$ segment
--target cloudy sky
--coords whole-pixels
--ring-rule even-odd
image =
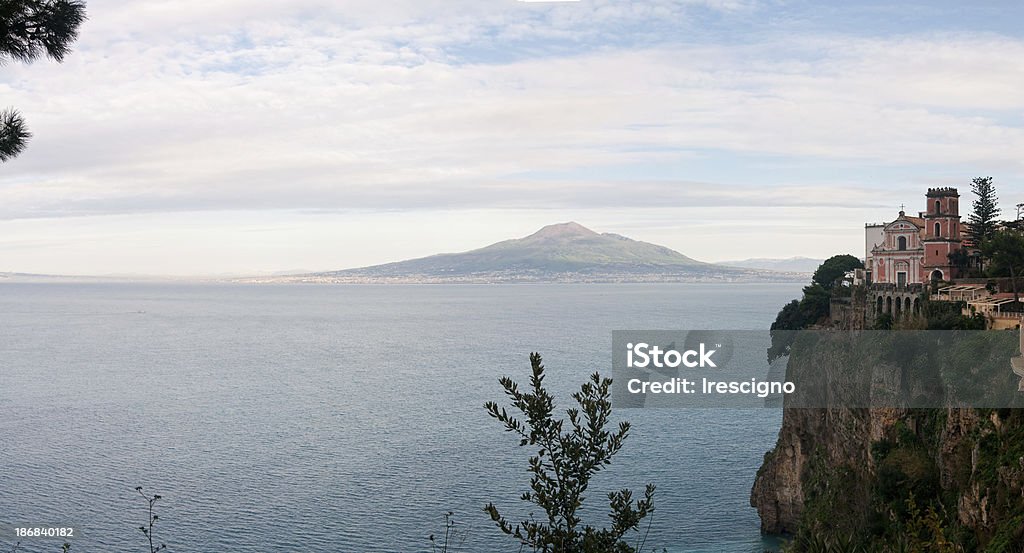
[[[0,167],[0,272],[210,274],[346,268],[480,246],[532,232],[544,224],[574,220],[592,228],[667,245],[700,260],[863,253],[862,223],[892,218],[902,202],[917,212],[927,186],[959,186],[966,197],[972,176],[994,175],[1006,213],[1024,199],[1024,4],[929,2],[901,4],[764,0],[586,0],[556,3],[475,0],[88,0],[89,17],[74,53],[62,64],[0,65],[0,107],[18,107],[36,135],[24,155]]]

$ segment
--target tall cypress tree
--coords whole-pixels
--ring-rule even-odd
[[[86,18],[84,1],[79,0],[0,0],[0,64],[11,60],[29,63],[44,55],[60,63],[71,50],[71,44],[77,39],[79,26]],[[21,115],[13,109],[0,110],[0,162],[5,162],[22,152],[31,136]]]
[[[973,179],[971,186],[976,198],[971,206],[973,210],[968,219],[970,226],[970,233],[975,245],[979,246],[994,235],[996,228],[996,218],[1000,213],[998,202],[992,177],[978,177]]]

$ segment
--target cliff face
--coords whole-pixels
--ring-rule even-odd
[[[871,446],[900,414],[893,410],[807,409],[787,409],[784,413],[782,426],[775,448],[766,454],[764,462],[757,475],[751,494],[751,503],[760,513],[762,532],[773,534],[794,534],[798,531],[806,500],[810,494],[819,494],[825,490],[814,489],[816,476],[826,467],[847,467],[857,481],[864,483],[872,472],[873,464],[870,453]],[[846,500],[859,504],[866,502],[866,495],[857,493]]]
[[[843,539],[839,551],[860,546],[879,551],[913,550],[1011,552],[1024,551],[1024,409],[859,409],[852,408],[786,409],[776,447],[766,454],[751,491],[751,503],[758,511],[764,533],[794,535],[794,551],[816,551],[821,540]],[[787,373],[798,382],[800,372],[821,370],[822,366],[840,366],[827,350],[791,357]]]

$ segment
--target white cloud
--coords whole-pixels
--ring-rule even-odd
[[[64,64],[7,65],[0,76],[2,101],[23,110],[36,136],[27,152],[0,171],[0,219],[172,211],[291,209],[375,209],[602,208],[628,205],[635,189],[666,206],[727,205],[742,207],[767,200],[747,192],[756,185],[773,184],[770,203],[779,207],[847,201],[847,205],[879,205],[879,190],[890,182],[866,181],[864,175],[944,174],[995,173],[1007,183],[1024,175],[1024,39],[986,34],[918,34],[892,37],[760,34],[741,44],[708,36],[685,42],[663,28],[689,25],[707,9],[724,16],[757,11],[749,2],[622,2],[599,0],[560,5],[475,0],[297,1],[90,0],[90,16],[75,54]],[[815,165],[818,176],[798,185],[764,171],[761,163],[750,163],[743,176],[730,176],[731,188],[688,174],[687,167],[710,163],[708,151],[741,172],[746,160],[770,158],[792,165]],[[575,173],[592,174],[636,166],[636,178],[585,179]],[[663,179],[642,177],[646,166],[663,166]],[[853,176],[840,173],[852,166],[868,170]],[[831,192],[837,182],[854,192]]]

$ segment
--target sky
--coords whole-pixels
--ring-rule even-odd
[[[666,245],[700,261],[863,253],[863,223],[893,219],[902,203],[910,213],[922,210],[927,187],[957,186],[969,205],[971,178],[991,174],[1008,218],[1024,193],[1024,4],[941,2],[801,2],[781,0],[586,0],[552,3],[500,0],[87,0],[88,16],[72,54],[62,63],[0,64],[0,107],[17,107],[35,135],[24,154],[0,167],[0,271],[64,274],[240,274],[348,268],[471,248],[532,233],[543,225],[573,220],[593,229]]]

